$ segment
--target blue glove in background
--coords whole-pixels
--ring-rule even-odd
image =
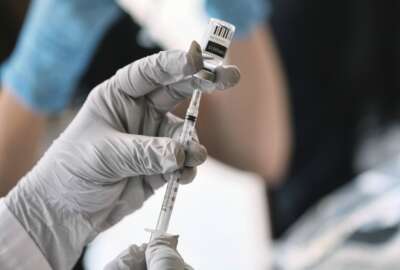
[[[207,14],[212,17],[224,20],[231,23],[236,26],[235,38],[246,38],[256,25],[265,23],[267,19],[271,12],[271,6],[269,0],[205,0],[205,6]]]
[[[2,84],[10,90],[21,102],[34,111],[47,114],[62,111],[68,104],[79,79],[86,68],[98,44],[106,31],[119,16],[122,12],[113,0],[33,0],[31,4],[16,46],[11,56],[2,67]]]

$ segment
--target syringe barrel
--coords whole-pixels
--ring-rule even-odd
[[[156,232],[152,234],[151,239],[154,239],[155,233],[159,234],[167,232],[168,227],[178,190],[179,184],[179,178],[181,175],[181,171],[176,171],[173,176],[168,182],[167,187],[163,201],[162,206],[156,227]],[[201,97],[201,91],[196,89],[193,93],[189,107],[186,114],[184,123],[179,140],[182,145],[187,146],[192,139],[195,128],[197,118],[198,114]]]
[[[167,187],[166,194],[169,194],[174,197],[164,197],[164,199],[157,224],[156,229],[156,231],[162,233],[166,233],[168,228],[170,219],[171,217],[172,211],[177,193],[179,182],[177,179],[178,175],[175,175],[173,179],[169,180]]]

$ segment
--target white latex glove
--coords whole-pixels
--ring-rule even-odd
[[[215,84],[205,83],[191,76],[200,70],[202,66],[201,50],[197,43],[192,43],[189,52],[177,51],[167,51],[141,59],[121,69],[110,79],[97,86],[90,94],[83,107],[70,125],[53,144],[36,166],[29,172],[7,196],[5,200],[8,207],[36,243],[53,268],[58,270],[71,269],[79,257],[85,245],[100,233],[140,207],[156,188],[165,183],[165,175],[189,166],[183,173],[183,179],[193,178],[194,172],[192,168],[202,163],[206,157],[205,148],[193,141],[186,150],[172,138],[177,138],[183,121],[166,113],[178,102],[191,94],[193,87],[223,89],[238,83],[239,73],[236,67],[220,67],[217,71],[217,80]]]
[[[192,268],[186,264],[176,249],[177,248],[178,236],[161,236],[154,239],[148,244],[144,244],[139,247],[135,245],[133,245],[123,252],[115,259],[105,266],[104,270],[191,270]]]

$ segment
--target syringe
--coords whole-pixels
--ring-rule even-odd
[[[234,34],[235,29],[234,25],[228,23],[217,19],[210,19],[205,37],[203,40],[202,47],[204,59],[204,68],[198,73],[195,76],[199,78],[212,81],[215,80],[215,75],[214,71],[216,67],[222,64]],[[176,172],[168,182],[162,205],[155,230],[152,229],[151,240],[155,237],[166,233],[168,228],[173,209],[179,186],[180,172]],[[180,143],[186,147],[192,139],[192,135],[194,131],[199,111],[200,102],[202,94],[200,90],[195,89],[192,95],[190,103],[186,113],[184,124],[179,140]]]

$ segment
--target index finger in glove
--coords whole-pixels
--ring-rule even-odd
[[[195,42],[193,42],[188,52],[176,50],[172,51],[162,51],[158,53],[141,59],[119,70],[116,75],[116,78],[119,82],[122,91],[134,98],[141,97],[162,86],[174,83],[181,80],[190,75],[194,74],[200,70],[203,66],[201,51],[200,46]]]
[[[216,77],[216,81],[214,82],[209,81],[192,76],[181,81],[176,82],[171,84],[164,88],[157,89],[149,95],[149,99],[158,110],[164,112],[169,111],[181,101],[186,98],[191,96],[194,89],[198,89],[204,92],[210,92],[217,89],[222,90],[232,87],[238,83],[240,79],[240,73],[239,69],[235,66],[218,66],[215,70]]]

